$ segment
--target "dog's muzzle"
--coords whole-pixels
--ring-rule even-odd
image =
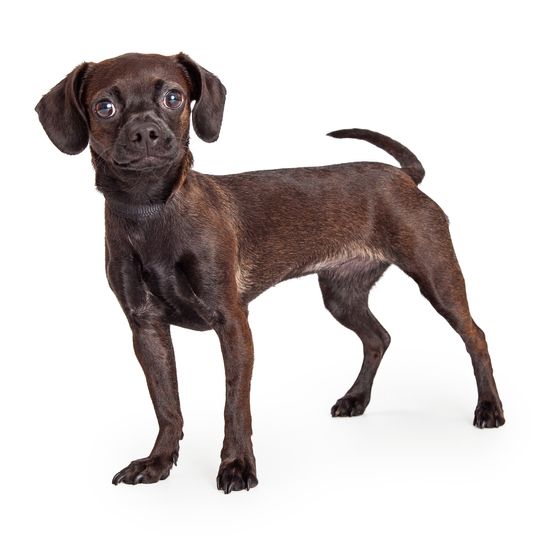
[[[179,153],[175,136],[166,124],[159,119],[154,119],[147,117],[133,119],[127,123],[119,135],[112,157],[113,161],[117,167],[138,170],[163,167],[170,163]]]

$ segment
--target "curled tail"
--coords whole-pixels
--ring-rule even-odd
[[[425,173],[423,166],[414,154],[407,148],[398,142],[384,135],[369,130],[353,128],[354,129],[344,129],[331,132],[327,135],[336,138],[352,138],[365,140],[384,150],[396,159],[401,164],[401,169],[409,175],[417,185],[421,182]]]

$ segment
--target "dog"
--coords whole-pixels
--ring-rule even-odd
[[[374,377],[391,338],[367,306],[369,290],[392,263],[416,281],[421,292],[461,337],[471,358],[479,395],[473,421],[478,428],[500,427],[505,421],[485,338],[469,312],[464,281],[450,237],[447,218],[439,206],[418,188],[425,171],[414,154],[395,140],[370,130],[350,129],[329,133],[331,137],[362,139],[383,149],[398,161],[401,168],[374,162],[356,162],[329,166],[271,170],[219,176],[201,174],[192,169],[189,134],[191,120],[197,136],[208,143],[218,140],[227,91],[217,77],[182,53],[172,56],[131,53],[97,63],[82,63],[42,97],[36,108],[41,123],[53,144],[65,154],[78,154],[89,144],[96,176],[96,187],[105,197],[107,279],[125,314],[132,331],[135,354],[144,371],[160,430],[149,456],[133,461],[113,477],[113,484],[153,483],[166,478],[177,461],[183,427],[170,325],[202,331],[213,329],[219,337],[226,374],[225,432],[216,487],[226,493],[254,487],[258,483],[251,437],[250,386],[253,363],[253,345],[248,319],[248,303],[271,286],[287,279],[317,273],[325,307],[341,324],[355,332],[364,344],[363,366],[352,387],[331,408],[332,417],[349,417],[363,414],[369,402]]]

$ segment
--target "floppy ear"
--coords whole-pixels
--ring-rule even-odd
[[[218,138],[221,126],[226,95],[226,90],[219,79],[214,75],[199,65],[186,55],[181,52],[176,58],[179,63],[186,69],[191,79],[191,83],[193,88],[193,94],[192,99],[197,100],[192,112],[193,127],[196,133],[201,139],[207,142],[214,142]]]
[[[88,67],[87,62],[78,66],[43,97],[37,105],[35,109],[39,116],[39,120],[50,139],[58,149],[67,154],[77,154],[83,151],[87,145],[89,139],[87,122],[80,98],[82,81]]]

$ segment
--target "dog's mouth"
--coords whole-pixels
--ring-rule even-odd
[[[163,168],[172,162],[172,156],[162,156],[152,155],[129,160],[119,160],[113,159],[113,164],[118,168],[125,170],[139,171]]]

